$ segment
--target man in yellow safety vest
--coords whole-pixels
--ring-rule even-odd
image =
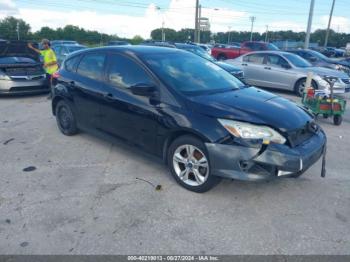
[[[58,69],[57,59],[55,54],[53,50],[50,47],[50,41],[47,39],[43,39],[41,43],[44,50],[40,50],[33,47],[31,43],[28,43],[28,47],[40,54],[43,58],[43,62],[44,62],[43,66],[46,73],[47,84],[49,84],[51,96],[52,94],[51,88],[52,82],[52,74],[56,72]]]

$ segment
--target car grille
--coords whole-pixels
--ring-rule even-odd
[[[11,79],[15,81],[27,81],[38,80],[42,80],[46,78],[46,76],[44,75],[30,75],[26,76],[10,76]]]
[[[291,146],[291,147],[295,147],[301,144],[312,137],[318,130],[320,128],[313,122],[308,122],[306,125],[301,128],[288,132],[288,140]]]
[[[341,80],[346,84],[350,84],[350,79],[348,78],[343,79]]]
[[[10,88],[9,92],[14,92],[31,91],[44,91],[49,90],[48,87],[49,86],[44,85],[42,86],[26,86],[14,87]]]
[[[38,66],[33,66],[35,67],[29,66],[27,67],[10,67],[6,68],[6,73],[9,75],[15,75],[32,74],[42,74],[43,72],[43,71],[42,67]]]

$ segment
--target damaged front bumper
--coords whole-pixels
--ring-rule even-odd
[[[326,146],[326,137],[321,128],[316,134],[296,147],[292,148],[287,145],[275,144],[271,144],[263,148],[250,147],[211,143],[205,143],[208,150],[212,174],[218,176],[234,179],[255,181],[260,180],[268,180],[277,177],[303,173],[319,159],[322,155]]]

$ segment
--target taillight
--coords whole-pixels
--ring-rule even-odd
[[[55,78],[56,79],[60,77],[59,71],[56,72],[52,74],[52,78]]]

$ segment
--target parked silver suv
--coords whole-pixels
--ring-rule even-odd
[[[299,56],[291,53],[279,51],[261,51],[259,52],[252,52],[232,60],[228,60],[224,61],[242,69],[244,73],[246,83],[252,85],[264,87],[282,89],[294,91],[297,95],[301,96],[305,88],[306,79],[308,72],[312,72],[313,74],[312,86],[317,89],[330,89],[329,84],[324,80],[325,76],[329,76],[337,78],[337,80],[334,85],[334,93],[338,94],[342,94],[350,91],[350,80],[348,75],[342,72],[330,69],[318,67],[313,67],[310,63]]]

